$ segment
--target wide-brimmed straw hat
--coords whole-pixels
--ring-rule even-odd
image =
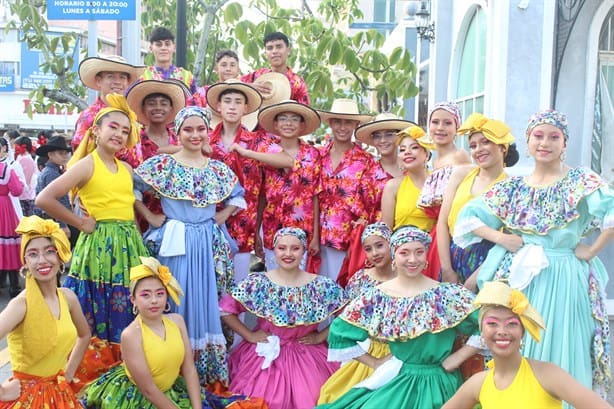
[[[67,152],[71,152],[72,150],[63,136],[53,136],[48,140],[46,144],[43,145],[36,149],[36,155],[41,156],[47,156],[49,152],[63,150]]]
[[[242,116],[241,123],[249,130],[253,130],[256,126],[258,121],[257,112],[263,101],[262,94],[252,86],[235,79],[230,79],[223,82],[217,83],[208,88],[206,95],[207,104],[212,114],[211,121],[211,128],[214,129],[223,120],[215,108],[219,100],[221,94],[225,91],[231,89],[239,91],[247,96],[247,105],[246,114]]]
[[[373,145],[371,134],[377,131],[383,130],[400,131],[412,125],[418,125],[411,121],[402,119],[391,113],[382,113],[377,115],[373,121],[364,124],[358,127],[355,131],[355,136],[357,140],[369,145]]]
[[[100,90],[96,83],[96,75],[101,72],[124,72],[128,74],[130,83],[135,82],[143,73],[146,67],[144,66],[135,66],[128,63],[126,59],[120,56],[112,55],[111,56],[89,57],[80,62],[78,73],[82,83],[89,88],[96,90]]]
[[[273,90],[269,93],[261,93],[262,101],[261,109],[290,99],[291,95],[291,88],[290,83],[286,75],[276,72],[268,72],[258,77],[254,80],[254,84],[268,84]]]
[[[372,115],[360,114],[358,109],[358,105],[353,99],[340,98],[333,101],[330,111],[317,110],[318,113],[322,121],[328,124],[330,119],[343,119],[359,121],[360,125],[374,119]]]
[[[268,132],[274,134],[277,132],[274,128],[275,117],[280,113],[289,112],[299,115],[303,118],[305,126],[301,136],[307,135],[312,133],[319,128],[321,121],[317,112],[312,108],[306,105],[297,102],[293,100],[287,100],[260,110],[258,117],[259,125]]]
[[[172,105],[171,111],[168,115],[168,123],[173,122],[176,115],[185,105],[185,95],[183,89],[178,84],[174,82],[154,80],[147,80],[136,83],[129,91],[126,98],[130,107],[137,115],[138,122],[144,125],[148,125],[149,121],[143,109],[143,104],[144,100],[148,95],[155,94],[163,94],[170,98]]]

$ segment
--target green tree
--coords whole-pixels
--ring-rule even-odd
[[[253,68],[265,65],[262,40],[267,32],[282,31],[291,38],[293,50],[289,62],[306,81],[313,105],[326,110],[335,97],[348,96],[360,101],[373,91],[382,103],[381,109],[402,113],[402,100],[416,95],[418,90],[414,81],[416,68],[408,51],[398,46],[387,56],[380,51],[385,39],[384,35],[376,30],[361,31],[351,35],[339,27],[347,27],[353,22],[362,18],[358,0],[323,0],[315,13],[304,0],[299,8],[284,8],[279,0],[252,0],[249,10],[238,3],[227,0],[197,0],[188,2],[187,19],[187,44],[196,45],[188,48],[186,68],[192,69],[200,85],[216,81],[213,71],[214,55],[221,47],[239,50],[243,59]],[[69,52],[69,44],[75,40],[75,33],[67,33],[57,39],[50,39],[45,35],[48,25],[43,17],[46,12],[46,1],[15,0],[10,9],[15,17],[8,27],[18,29],[27,45],[44,50],[45,60],[41,70],[55,73],[58,77],[55,90],[43,89],[34,90],[31,96],[36,110],[40,108],[36,105],[69,104],[82,109],[85,105],[82,99],[86,90],[81,86],[75,86],[76,74],[69,68],[73,66],[72,56]],[[175,27],[176,0],[143,0],[141,20],[144,36],[155,26]],[[152,57],[147,55],[145,63],[152,64]]]

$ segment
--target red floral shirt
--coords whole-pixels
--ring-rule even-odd
[[[335,249],[345,251],[348,247],[352,226],[351,222],[363,218],[369,221],[372,206],[369,197],[369,187],[375,182],[369,179],[372,175],[372,170],[378,166],[372,155],[365,151],[356,144],[346,152],[336,168],[332,170],[331,151],[333,144],[329,143],[320,150],[322,168],[321,177],[322,191],[319,196],[320,210],[321,244]]]
[[[310,101],[305,81],[302,77],[292,71],[292,69],[288,66],[286,74],[290,83],[291,89],[291,94],[290,98],[295,101],[306,105],[310,105]],[[270,68],[261,68],[251,73],[245,74],[240,78],[242,82],[249,83],[253,83],[259,76],[272,71]]]
[[[88,130],[92,127],[96,116],[100,110],[107,107],[101,97],[98,97],[95,102],[86,109],[80,113],[75,125],[75,132],[71,141],[71,144],[74,152],[76,150]],[[135,168],[142,163],[143,159],[140,143],[137,143],[137,145],[131,148],[123,148],[115,155],[118,159],[126,162]]]
[[[249,252],[253,250],[256,231],[256,222],[258,199],[261,192],[263,180],[263,172],[260,162],[240,156],[237,152],[228,152],[221,139],[223,124],[222,122],[209,134],[212,151],[211,157],[227,164],[237,176],[241,185],[245,191],[244,197],[247,204],[245,209],[229,217],[226,223],[229,233],[236,241],[240,252]],[[266,141],[241,126],[235,136],[234,142],[248,149],[258,151],[266,150]]]
[[[263,213],[263,219],[262,223],[264,247],[272,250],[274,234],[282,227],[297,227],[303,229],[308,234],[308,243],[313,237],[314,213],[314,196],[319,195],[321,188],[320,178],[321,166],[319,151],[314,147],[300,140],[300,147],[292,169],[275,169],[264,165],[264,192],[267,203]],[[279,151],[278,147],[271,147],[267,151]]]

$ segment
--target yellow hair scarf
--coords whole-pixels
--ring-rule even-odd
[[[426,137],[426,133],[421,127],[414,125],[410,125],[410,126],[398,132],[396,136],[397,136],[396,144],[399,145],[404,138],[409,137],[413,139],[422,147],[427,150],[434,150],[437,148],[434,144],[430,139]]]
[[[508,146],[515,140],[514,136],[510,133],[511,128],[501,121],[490,119],[479,113],[472,113],[465,121],[457,131],[458,135],[463,135],[467,133],[471,135],[475,133],[481,133],[490,141],[498,145]]]
[[[542,318],[538,312],[532,307],[523,293],[515,289],[510,288],[507,284],[499,281],[486,282],[474,300],[474,304],[481,307],[488,306],[500,306],[510,309],[514,314],[518,315],[521,322],[525,328],[536,342],[540,342],[541,338],[540,329],[545,329],[545,325]],[[480,326],[482,321],[484,312],[484,308],[481,309],[479,318]]]
[[[184,294],[178,282],[172,275],[168,267],[161,265],[159,261],[152,257],[140,257],[142,264],[131,268],[130,271],[130,281],[137,281],[144,278],[151,277],[156,277],[162,282],[170,296],[177,305],[180,305],[180,301],[179,297],[184,295]]]
[[[67,168],[69,168],[95,150],[96,146],[95,136],[93,134],[93,129],[100,121],[102,117],[112,112],[119,112],[123,113],[129,118],[131,127],[126,146],[129,148],[133,147],[139,142],[139,126],[137,122],[137,115],[129,106],[125,97],[117,93],[113,93],[106,96],[108,106],[100,110],[95,117],[92,125],[88,130],[67,165]]]
[[[45,219],[35,216],[24,217],[16,228],[16,232],[22,236],[21,241],[21,248],[20,257],[22,264],[25,264],[24,254],[27,244],[33,239],[42,237],[49,238],[57,249],[60,260],[65,263],[69,261],[71,257],[70,243],[64,231],[60,228],[59,224],[52,220]]]

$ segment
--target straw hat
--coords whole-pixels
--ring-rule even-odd
[[[185,97],[183,89],[177,84],[173,82],[154,80],[145,80],[137,83],[129,90],[126,98],[130,107],[137,115],[138,122],[144,125],[148,125],[149,121],[143,109],[143,104],[144,100],[148,95],[155,94],[162,94],[168,96],[173,104],[171,110],[168,115],[169,123],[173,122],[176,115],[185,105]]]
[[[509,309],[513,312],[518,315],[523,325],[532,337],[538,342],[540,341],[540,329],[546,329],[545,325],[541,316],[529,303],[525,295],[521,292],[508,286],[507,284],[499,281],[494,281],[490,282],[486,282],[475,298],[473,303],[481,307],[486,306],[501,306]],[[482,309],[480,316],[480,324],[484,314]]]
[[[259,91],[254,88],[250,85],[242,82],[236,79],[231,79],[217,83],[209,87],[206,93],[207,105],[212,113],[211,122],[212,130],[222,121],[221,116],[213,105],[217,105],[221,94],[230,89],[239,91],[247,96],[246,110],[246,114],[241,119],[242,124],[249,130],[253,130],[257,124],[257,111],[261,106],[263,99]]]
[[[358,127],[355,131],[355,136],[357,140],[369,145],[373,145],[371,138],[371,134],[376,131],[385,130],[399,131],[405,129],[411,125],[417,125],[414,122],[402,119],[391,113],[381,113],[376,116],[374,120]]]
[[[135,66],[128,63],[126,59],[120,56],[112,55],[111,56],[97,57],[89,57],[80,62],[79,69],[79,76],[83,84],[89,88],[96,90],[100,90],[96,83],[96,75],[101,72],[124,72],[128,74],[130,83],[135,82],[143,73],[146,67],[144,66]]]
[[[329,124],[330,119],[334,118],[352,120],[358,121],[362,124],[367,122],[373,120],[373,116],[359,113],[358,106],[354,100],[342,98],[340,99],[335,99],[332,104],[330,111],[317,110],[323,122]]]
[[[262,108],[276,104],[290,99],[291,95],[291,88],[290,83],[286,75],[276,72],[269,72],[260,76],[254,80],[254,84],[265,84],[271,87],[272,91],[269,93],[261,93],[262,97]]]
[[[305,127],[301,136],[310,134],[319,128],[321,121],[317,112],[309,106],[299,103],[293,100],[286,100],[274,105],[261,109],[258,116],[258,120],[262,128],[263,128],[268,132],[274,134],[277,132],[274,128],[275,117],[280,113],[289,112],[300,115],[304,120]]]

